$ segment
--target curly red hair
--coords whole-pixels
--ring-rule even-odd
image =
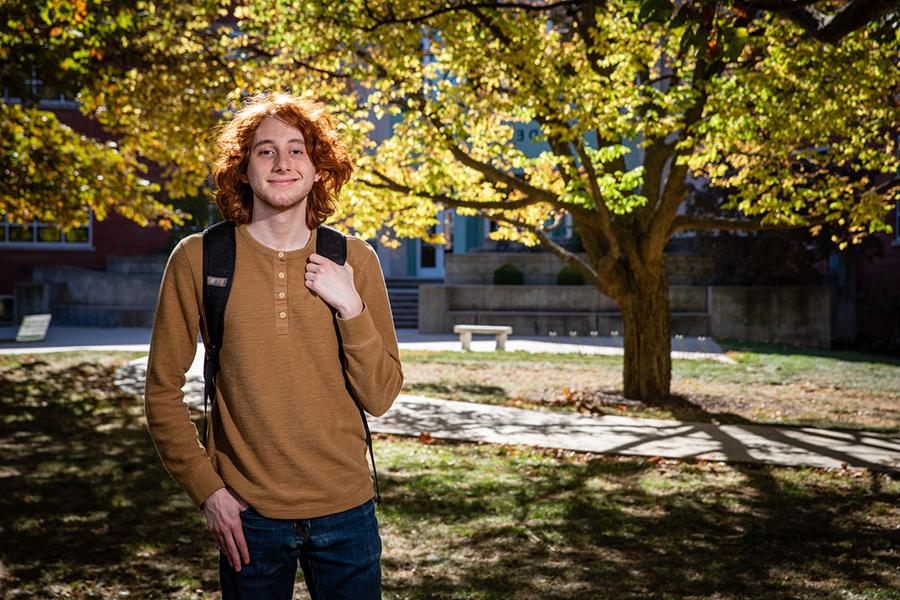
[[[253,192],[249,184],[241,179],[247,172],[251,142],[258,127],[266,117],[274,116],[301,131],[310,158],[320,175],[319,180],[315,182],[307,198],[306,219],[310,229],[316,228],[335,212],[338,193],[351,175],[353,165],[345,146],[338,136],[329,113],[321,102],[281,93],[261,93],[249,98],[220,131],[216,141],[218,149],[212,176],[216,187],[215,201],[226,220],[241,224],[248,223],[252,220]]]

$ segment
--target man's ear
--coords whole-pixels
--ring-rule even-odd
[[[240,172],[239,175],[239,179],[244,183],[249,183],[249,179],[246,173],[244,172]]]
[[[321,171],[317,171],[314,178],[314,181],[319,181],[321,176]]]

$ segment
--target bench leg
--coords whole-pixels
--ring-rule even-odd
[[[496,347],[497,351],[505,351],[507,338],[507,333],[499,333],[496,338]]]
[[[462,351],[466,351],[470,350],[470,345],[472,337],[472,332],[460,332],[460,339],[462,346]]]

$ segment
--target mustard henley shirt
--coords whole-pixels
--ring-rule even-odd
[[[347,320],[333,315],[329,306],[305,285],[306,259],[315,252],[317,230],[313,230],[305,248],[281,252],[257,242],[242,224],[236,227],[236,267],[225,315],[225,330],[215,404],[211,410],[209,442],[204,449],[183,398],[184,377],[196,354],[198,332],[206,339],[202,298],[202,233],[184,238],[171,253],[163,276],[152,333],[145,390],[145,412],[151,436],[166,469],[199,508],[212,492],[228,485],[265,517],[288,519],[313,518],[355,507],[373,497],[363,423],[348,386],[368,413],[378,417],[387,411],[401,390],[403,375],[386,287],[376,252],[366,241],[350,235],[347,239],[347,256],[364,308],[360,314]],[[346,367],[341,364],[339,349],[345,351]]]

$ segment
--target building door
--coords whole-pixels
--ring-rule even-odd
[[[444,257],[445,247],[441,244],[429,244],[418,238],[416,241],[417,265],[417,276],[421,278],[443,278],[444,274]],[[438,223],[429,227],[429,232],[433,234],[440,233],[445,233],[446,217],[446,211],[442,211],[437,215]]]

